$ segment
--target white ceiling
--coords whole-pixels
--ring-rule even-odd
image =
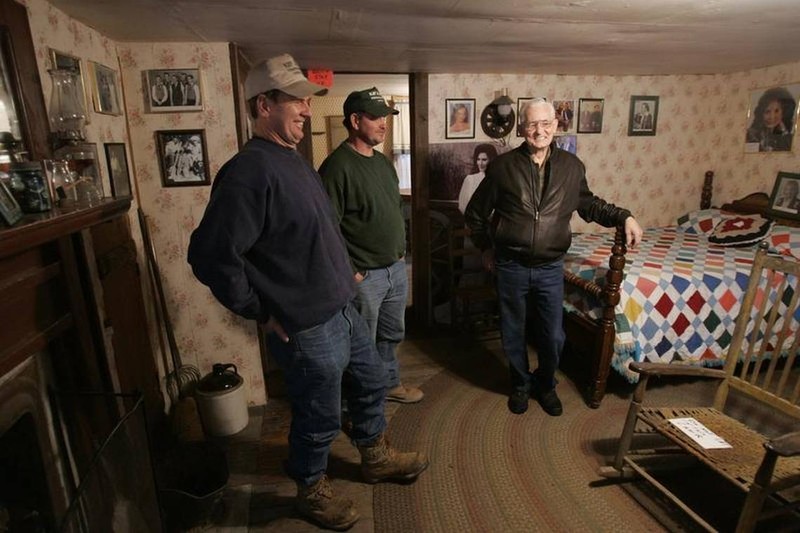
[[[323,68],[354,72],[417,72],[603,74],[689,74],[733,72],[800,60],[800,1],[794,0],[285,0],[48,0],[66,13],[117,41],[236,42],[251,62],[289,51],[304,68]]]

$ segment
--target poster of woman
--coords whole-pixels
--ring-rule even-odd
[[[796,124],[797,105],[800,94],[800,84],[791,84],[752,91],[750,95],[750,102],[747,119],[747,128],[745,134],[745,152],[752,153],[791,151]]]

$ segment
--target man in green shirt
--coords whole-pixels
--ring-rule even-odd
[[[395,348],[404,339],[404,323],[408,284],[405,260],[405,228],[398,178],[392,162],[374,147],[384,142],[386,131],[386,115],[399,113],[388,105],[375,87],[366,90],[351,92],[344,104],[344,124],[348,131],[348,138],[324,161],[319,170],[338,217],[352,263],[357,290],[354,303],[368,324],[387,373],[387,400],[413,404],[423,398],[422,390],[402,385]]]

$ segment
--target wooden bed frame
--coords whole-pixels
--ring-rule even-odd
[[[612,357],[614,352],[615,328],[615,308],[620,300],[620,288],[624,275],[625,257],[627,250],[623,226],[616,229],[604,286],[600,286],[595,282],[583,279],[570,272],[565,272],[565,284],[592,295],[601,303],[602,310],[600,319],[590,319],[575,313],[565,312],[564,326],[567,336],[568,349],[572,352],[576,351],[591,356],[589,368],[590,376],[585,391],[585,397],[589,407],[598,408],[605,393]],[[722,205],[720,209],[731,212],[743,214],[758,214],[785,226],[800,227],[800,221],[786,218],[769,209],[769,194],[758,192]],[[711,207],[714,172],[706,171],[701,196],[700,209],[707,209]]]
[[[568,351],[590,355],[589,375],[588,384],[585,389],[585,397],[589,407],[598,408],[605,393],[612,357],[614,352],[615,328],[615,308],[620,300],[620,288],[624,276],[625,256],[627,252],[624,229],[621,225],[616,230],[604,286],[600,286],[596,282],[584,279],[571,272],[565,272],[565,284],[597,298],[601,306],[601,318],[591,319],[576,313],[564,312],[564,327],[567,337]],[[713,186],[713,171],[706,171],[701,197],[700,209],[710,209]],[[769,199],[762,193],[755,194],[765,196],[767,201],[759,211],[756,204],[746,203],[747,207],[754,209],[749,211],[736,203],[743,202],[755,195],[751,195],[739,201],[723,206],[727,210],[750,214],[765,211]]]

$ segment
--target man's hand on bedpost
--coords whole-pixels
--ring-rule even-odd
[[[635,219],[631,216],[626,218],[624,227],[626,238],[626,245],[631,248],[635,248],[642,240],[643,230]]]
[[[482,260],[483,268],[488,272],[494,273],[495,269],[495,257],[494,248],[488,248],[482,252]]]

